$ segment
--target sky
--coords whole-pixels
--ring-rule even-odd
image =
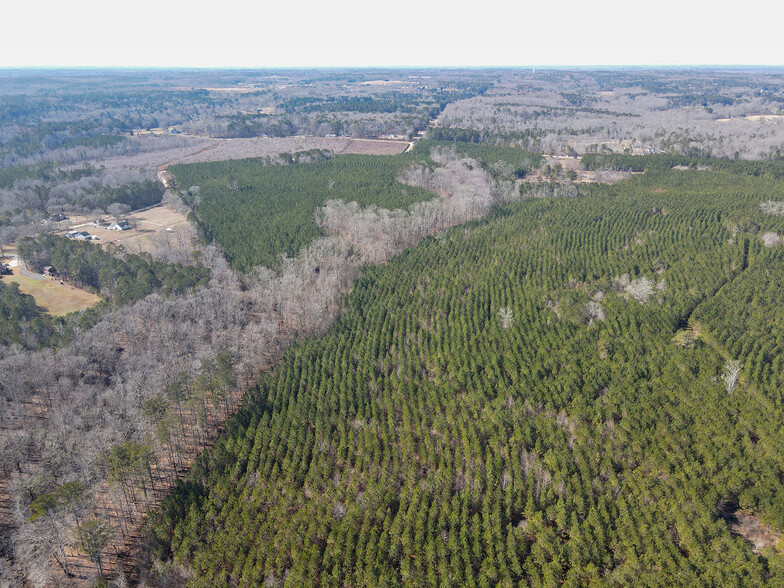
[[[642,2],[613,0],[537,2],[522,0],[438,0],[397,0],[388,3],[369,0],[240,1],[236,0],[189,1],[147,0],[109,2],[102,0],[9,0],[3,8],[4,31],[0,35],[0,67],[38,66],[199,67],[520,66],[569,65],[784,65],[784,44],[780,40],[784,3],[752,0],[723,9],[721,2],[697,0]]]

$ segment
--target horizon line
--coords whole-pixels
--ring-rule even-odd
[[[254,71],[277,70],[415,70],[419,69],[436,70],[481,70],[485,69],[498,70],[561,69],[579,69],[583,70],[600,69],[715,69],[723,68],[736,69],[784,69],[784,64],[756,64],[686,63],[682,64],[662,63],[651,63],[649,64],[538,64],[516,65],[273,65],[262,66],[242,65],[208,65],[204,66],[190,65],[20,65],[0,65],[0,70],[197,70],[249,70]]]

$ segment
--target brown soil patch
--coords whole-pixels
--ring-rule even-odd
[[[224,139],[182,134],[176,136],[185,146],[165,147],[164,141],[169,140],[167,136],[144,135],[136,139],[144,142],[149,150],[142,153],[91,160],[90,164],[96,167],[104,166],[108,169],[156,169],[160,171],[175,163],[184,163],[207,162],[258,157],[275,156],[285,152],[306,151],[312,149],[330,150],[337,154],[348,153],[379,155],[388,155],[402,153],[409,147],[408,141],[401,139],[363,139],[343,137],[324,137],[298,136],[278,138],[274,137],[265,137]],[[161,142],[161,149],[155,149],[156,141]]]
[[[561,165],[564,171],[570,170],[579,171],[581,160],[577,157],[546,155],[544,159],[544,165],[550,165],[551,167],[557,164]]]
[[[360,154],[381,155],[392,155],[402,153],[408,149],[409,145],[408,141],[388,139],[349,139],[346,145],[340,153]]]
[[[758,554],[768,547],[775,548],[781,538],[780,534],[778,534],[759,519],[756,515],[743,511],[737,509],[737,505],[728,501],[722,501],[719,506],[719,512],[722,518],[726,521],[730,531],[732,534],[743,537],[752,547],[753,551]]]
[[[658,188],[651,190],[651,193],[654,194],[663,194],[667,192],[667,190],[662,188]]]
[[[257,157],[276,156],[281,153],[303,151],[314,149],[330,150],[337,154],[347,154],[392,155],[402,153],[409,147],[408,141],[393,139],[367,139],[340,137],[321,137],[296,136],[282,138],[266,137],[227,139],[201,139],[209,143],[196,152],[186,153],[179,157],[169,159],[159,166],[159,171],[172,163],[185,163],[208,162]]]

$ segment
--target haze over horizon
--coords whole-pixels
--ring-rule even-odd
[[[497,0],[484,4],[480,10],[403,0],[391,10],[372,9],[358,0],[344,0],[330,5],[312,2],[298,5],[297,9],[271,4],[252,6],[233,0],[221,4],[220,12],[211,7],[142,0],[134,5],[110,9],[95,0],[81,0],[67,4],[48,1],[35,4],[14,3],[6,8],[7,22],[14,23],[0,39],[0,67],[230,67],[253,68],[284,67],[476,67],[559,66],[784,65],[784,51],[778,43],[778,24],[784,8],[755,1],[733,16],[702,3],[689,4],[668,0],[657,5],[655,11],[629,10],[627,3],[611,0],[598,5],[571,1],[559,4],[557,11],[546,5],[510,6]]]

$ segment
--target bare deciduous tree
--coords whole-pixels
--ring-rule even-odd
[[[500,307],[498,311],[499,318],[501,322],[501,326],[503,329],[507,329],[511,327],[514,322],[513,310],[508,307]]]
[[[761,238],[765,247],[771,248],[781,244],[784,239],[782,236],[777,233],[769,231],[763,234]]]
[[[722,379],[725,385],[725,388],[728,394],[734,391],[740,373],[744,365],[738,359],[731,359],[725,365],[725,370]]]
[[[769,200],[760,204],[762,212],[773,215],[778,216],[784,216],[784,202],[778,201]]]
[[[592,300],[586,303],[585,308],[585,314],[589,321],[589,325],[593,323],[593,320],[604,321],[606,317],[603,309],[600,303],[596,301]]]

